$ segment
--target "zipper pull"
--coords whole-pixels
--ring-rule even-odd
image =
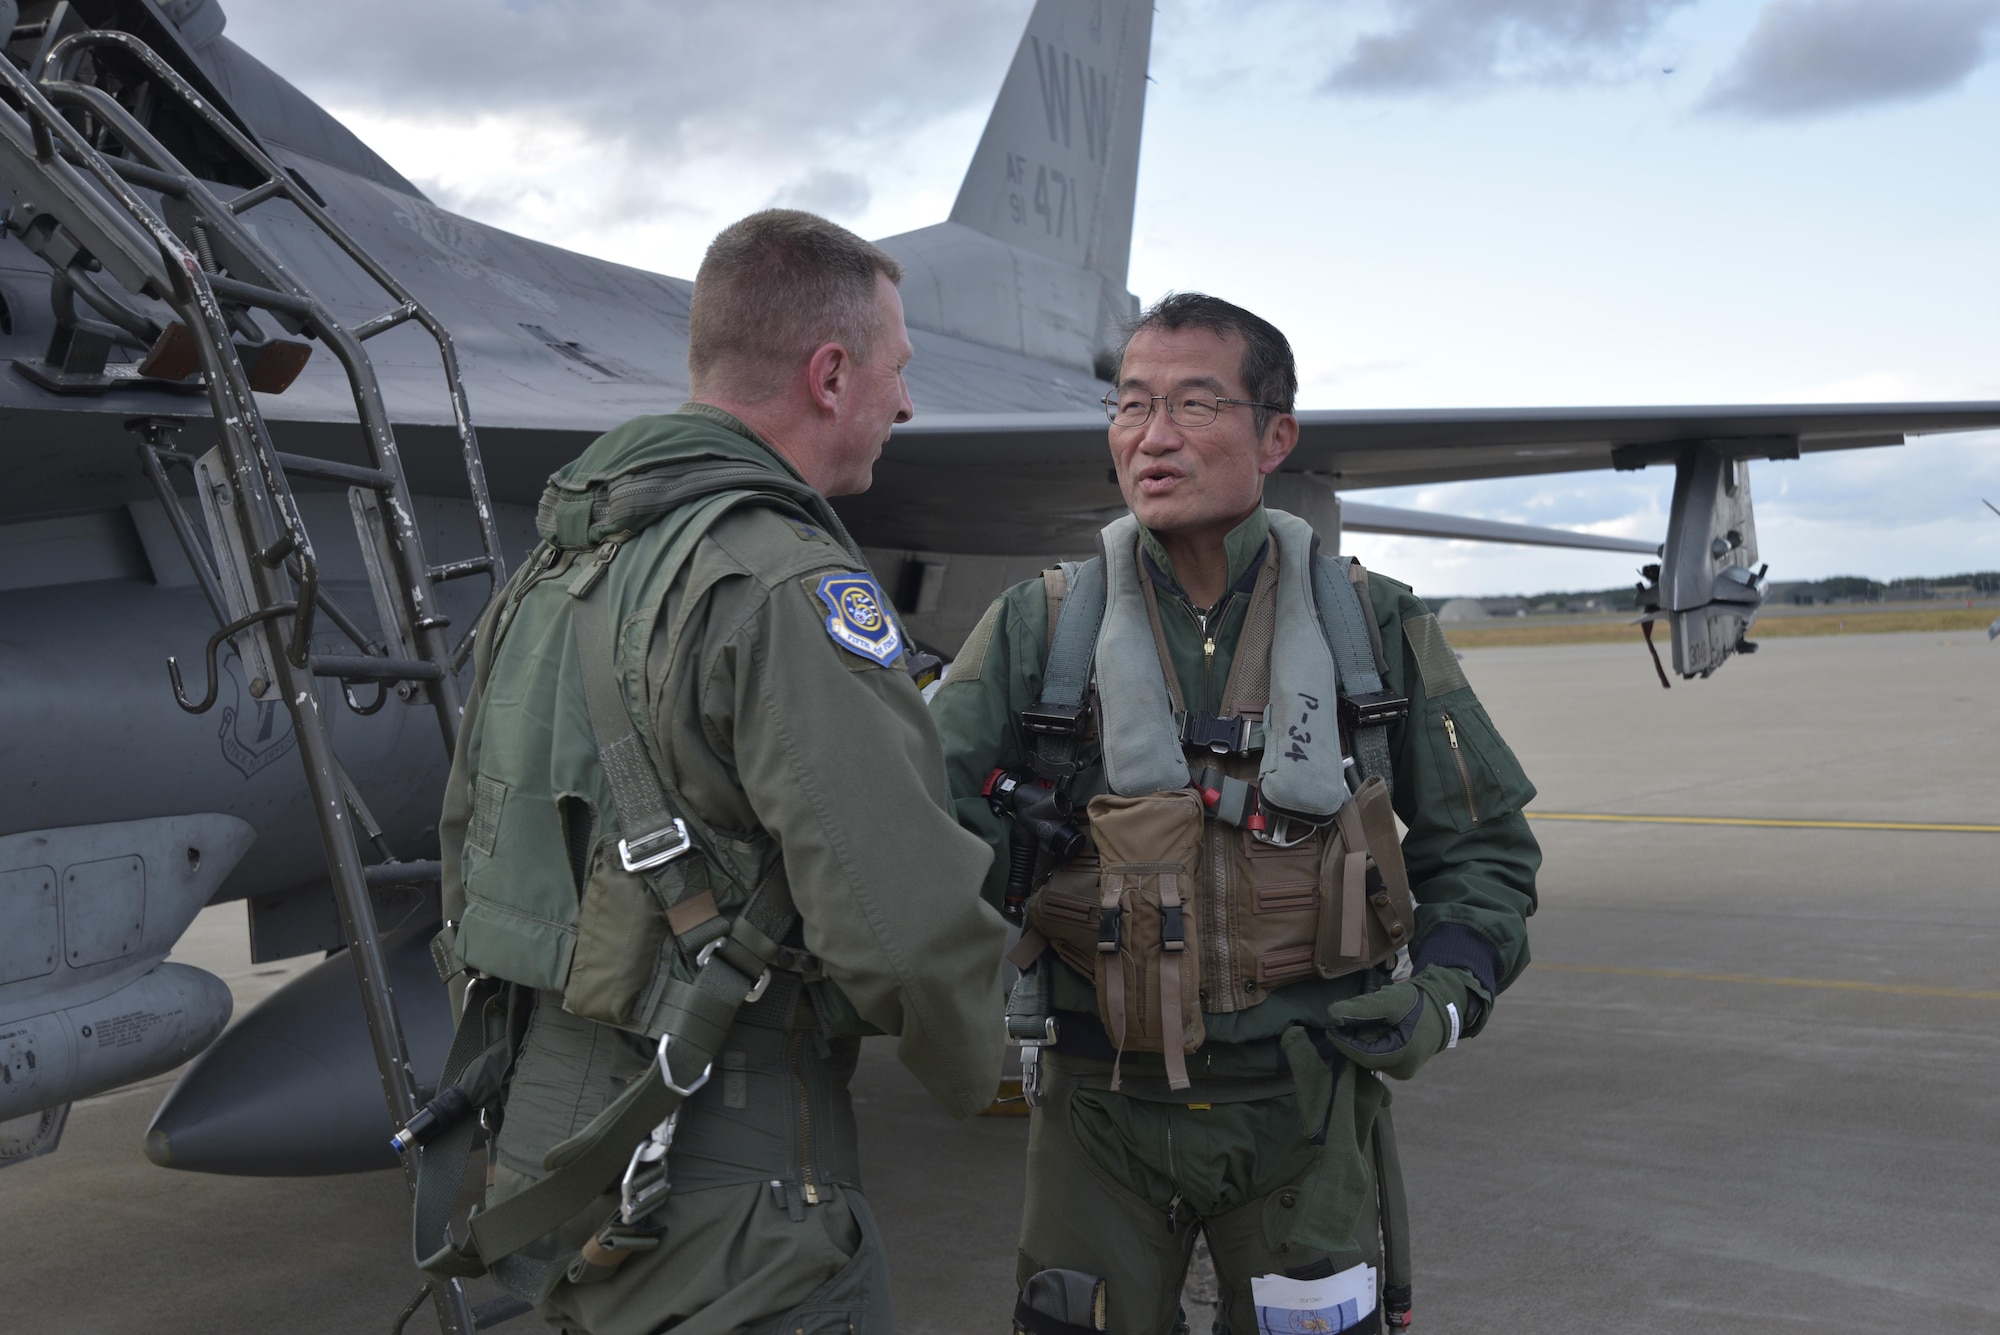
[[[1205,639],[1203,646],[1204,664],[1212,663],[1215,649],[1215,642],[1212,636]]]
[[[1460,750],[1454,721],[1448,712],[1441,712],[1450,747],[1454,751]]]

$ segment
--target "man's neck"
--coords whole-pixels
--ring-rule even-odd
[[[1155,537],[1171,562],[1176,583],[1194,606],[1206,609],[1220,601],[1229,586],[1229,564],[1225,539],[1229,529],[1196,533],[1155,533]]]
[[[733,416],[756,435],[765,445],[791,465],[811,486],[823,490],[792,449],[787,446],[788,439],[796,440],[797,434],[781,402],[745,403],[720,393],[691,391],[690,398],[695,402],[719,409]]]

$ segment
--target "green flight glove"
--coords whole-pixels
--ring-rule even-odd
[[[1470,1026],[1475,1014],[1471,1007],[1485,1005],[1483,990],[1469,972],[1454,967],[1431,965],[1410,979],[1328,1006],[1328,1039],[1356,1065],[1401,1079],[1409,1079],[1432,1055],[1456,1043],[1461,1030]]]

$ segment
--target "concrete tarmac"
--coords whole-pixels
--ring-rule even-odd
[[[2000,649],[1975,633],[1776,640],[1713,678],[1661,691],[1638,644],[1470,651],[1465,668],[1539,787],[1543,908],[1531,925],[1535,966],[1503,997],[1489,1029],[1395,1090],[1412,1202],[1419,1328],[1434,1332],[1552,1330],[1814,1332],[2000,1331],[2000,887],[2000,834],[1564,821],[1554,815],[1599,814],[1999,825]],[[172,1173],[145,1161],[140,1140],[167,1079],[77,1105],[58,1153],[0,1173],[0,1329],[10,1333],[385,1332],[415,1287],[399,1176],[257,1181]],[[868,1191],[889,1235],[899,1330],[942,1334],[1007,1328],[1026,1120],[946,1120],[875,1041],[856,1084]],[[239,905],[210,910],[176,956],[224,973],[244,1008],[285,976],[247,965]]]

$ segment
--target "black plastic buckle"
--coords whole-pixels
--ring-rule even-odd
[[[1185,951],[1185,938],[1182,905],[1164,905],[1160,907],[1161,920],[1162,951],[1169,953]]]
[[[1351,696],[1342,695],[1338,701],[1342,724],[1350,730],[1383,725],[1406,718],[1410,712],[1408,699],[1391,691],[1383,690]]]
[[[1216,754],[1243,754],[1248,748],[1251,720],[1241,716],[1218,717],[1208,712],[1183,714],[1180,718],[1181,745],[1205,748]]]
[[[1020,723],[1025,731],[1037,734],[1074,738],[1080,735],[1089,712],[1087,705],[1064,705],[1038,702],[1020,711]]]
[[[1097,952],[1102,953],[1116,953],[1120,950],[1122,942],[1121,927],[1122,910],[1117,907],[1101,908],[1097,944]]]

